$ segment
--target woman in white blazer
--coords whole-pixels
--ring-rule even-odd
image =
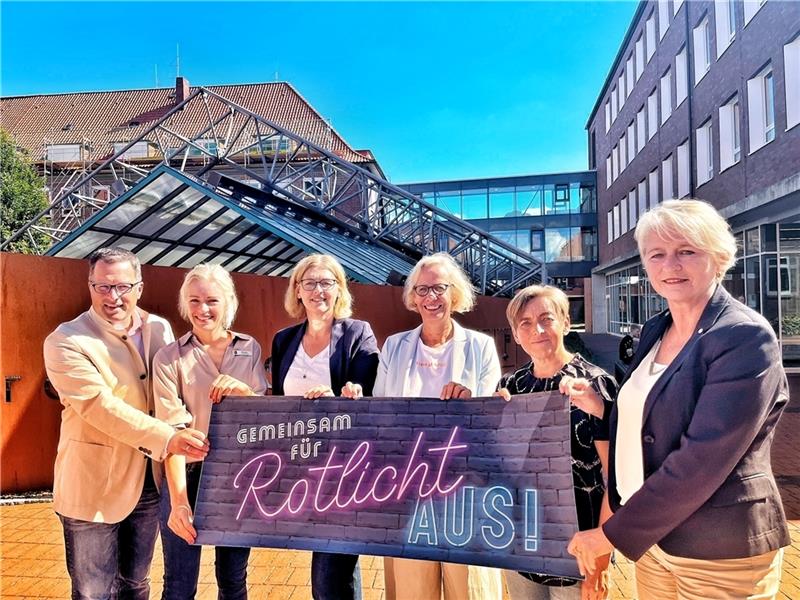
[[[500,364],[493,338],[462,327],[452,319],[452,312],[462,313],[471,310],[475,302],[475,292],[468,278],[451,256],[444,252],[422,258],[416,265],[407,279],[403,296],[406,307],[420,314],[422,324],[415,329],[389,336],[382,350],[373,395],[393,397],[438,397],[443,400],[468,398],[492,395],[501,376]],[[387,600],[415,599],[476,600],[499,600],[503,596],[500,570],[466,565],[399,558],[385,558],[384,567]]]

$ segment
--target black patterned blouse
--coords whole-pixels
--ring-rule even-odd
[[[570,410],[571,426],[571,453],[574,488],[579,531],[598,527],[602,501],[605,489],[601,463],[594,441],[605,441],[609,439],[608,423],[583,411],[573,405]],[[533,375],[533,363],[529,362],[520,369],[502,379],[499,387],[506,387],[512,395],[558,390],[561,378],[565,375],[590,380],[602,401],[614,401],[619,387],[615,380],[601,368],[586,361],[577,353],[571,360],[552,378],[538,378]],[[575,584],[577,580],[569,578],[519,572],[525,577],[543,585],[566,586]]]

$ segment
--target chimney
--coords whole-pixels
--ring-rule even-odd
[[[183,102],[190,94],[190,85],[187,79],[179,75],[176,79],[176,91],[175,104],[179,104]]]

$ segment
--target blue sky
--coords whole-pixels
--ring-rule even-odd
[[[161,87],[174,85],[177,44],[180,49],[180,72],[194,85],[263,82],[278,79],[289,82],[356,148],[371,148],[391,180],[397,183],[579,170],[586,169],[586,122],[634,12],[636,2],[493,2],[489,3],[247,2],[164,3],[160,2],[7,2],[1,2],[0,89],[2,96],[92,90],[154,87],[156,66]]]

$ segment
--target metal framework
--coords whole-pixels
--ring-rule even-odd
[[[13,241],[27,235],[36,244],[35,231],[43,232],[56,244],[105,206],[149,174],[157,166],[164,165],[201,179],[218,177],[212,173],[232,174],[244,182],[304,207],[319,211],[350,229],[355,229],[373,242],[398,250],[413,259],[442,250],[452,255],[470,276],[480,293],[491,295],[508,295],[521,286],[546,280],[545,266],[529,254],[422,200],[365,169],[201,86],[146,130],[70,188],[59,194],[52,204],[0,246],[1,251]],[[130,159],[125,155],[134,145],[147,142],[157,160]]]

